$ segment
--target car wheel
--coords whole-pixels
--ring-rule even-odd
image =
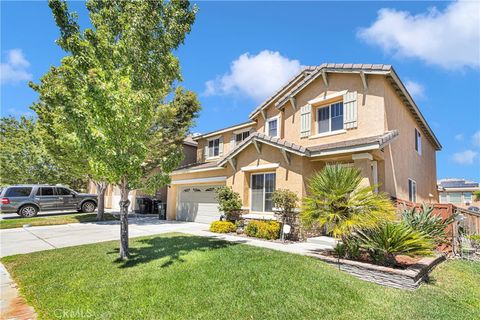
[[[36,207],[32,205],[26,205],[22,207],[21,207],[18,213],[21,216],[26,218],[33,217],[37,215],[38,211],[37,207]]]
[[[94,211],[96,206],[95,205],[92,201],[87,201],[83,203],[81,207],[82,212],[89,213],[93,212]]]

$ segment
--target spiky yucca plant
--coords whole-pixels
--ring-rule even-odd
[[[408,209],[404,209],[402,213],[402,222],[410,227],[415,230],[423,233],[430,237],[434,243],[438,245],[446,242],[446,238],[447,236],[445,231],[449,224],[454,221],[454,216],[448,217],[447,219],[443,219],[443,218],[434,214],[434,207],[423,204],[421,209],[417,210],[416,208]]]
[[[303,199],[301,218],[304,225],[308,227],[317,224],[326,227],[327,232],[335,237],[344,239],[354,231],[362,229],[371,229],[377,227],[381,221],[394,220],[395,212],[393,204],[386,194],[373,192],[377,186],[371,186],[365,187],[361,186],[362,177],[359,169],[352,167],[347,167],[336,164],[337,165],[328,165],[314,175],[309,181],[308,189],[310,194]]]
[[[399,222],[392,222],[388,221],[381,224],[374,229],[365,231],[358,231],[356,235],[361,247],[369,251],[372,258],[386,265],[392,266],[396,264],[395,256],[400,254],[412,256],[419,255],[431,255],[434,245],[430,238],[424,234],[413,229],[409,226]]]

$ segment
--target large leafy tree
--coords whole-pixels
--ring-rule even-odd
[[[1,184],[5,185],[35,183],[60,184],[65,184],[75,189],[80,190],[85,188],[86,184],[86,177],[84,173],[74,172],[60,165],[56,158],[51,156],[47,151],[44,141],[44,136],[34,119],[25,117],[17,119],[13,117],[5,117],[0,119],[0,150]]]
[[[59,67],[52,67],[35,88],[39,93],[41,103],[64,115],[65,127],[70,129],[77,142],[79,154],[87,154],[92,174],[119,186],[121,191],[121,234],[120,259],[128,259],[128,194],[132,188],[155,189],[169,182],[169,174],[180,163],[182,156],[182,142],[200,107],[195,94],[173,86],[181,79],[179,62],[173,51],[182,44],[194,21],[196,9],[186,1],[136,1],[114,0],[107,1],[91,0],[86,3],[92,27],[81,31],[76,14],[69,12],[66,2],[58,0],[50,0],[49,4],[60,31],[59,46],[69,54],[63,58]]]
[[[320,226],[325,227],[328,233],[345,240],[351,233],[363,229],[371,229],[377,227],[382,221],[394,219],[395,214],[395,210],[393,205],[387,195],[374,192],[376,186],[361,186],[362,177],[359,169],[352,167],[347,167],[336,164],[337,165],[327,165],[310,179],[308,187],[309,189],[309,195],[303,199],[303,209],[301,215],[302,222],[308,226],[316,224]]]
[[[88,176],[89,180],[95,183],[98,197],[97,216],[97,221],[104,220],[104,202],[107,183],[105,177],[96,176],[94,171],[91,166],[95,163],[89,157],[89,152],[80,152],[81,148],[79,140],[70,122],[65,120],[67,115],[63,111],[58,105],[49,105],[43,102],[33,104],[32,109],[36,111],[38,118],[37,126],[42,138],[44,144],[50,156],[54,158],[60,165],[71,173],[77,175]],[[34,89],[38,89],[36,85],[32,83],[30,84]]]

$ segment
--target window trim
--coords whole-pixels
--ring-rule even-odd
[[[280,129],[281,131],[280,116],[278,115],[266,119],[265,124],[265,133],[267,136],[271,136],[269,134],[270,127],[269,129],[269,122],[276,120],[277,122],[277,134],[276,136],[272,136],[270,137],[275,137],[280,138]]]
[[[220,157],[220,140],[221,136],[215,136],[215,137],[207,139],[207,148],[208,152],[206,158],[207,159],[212,159]],[[219,140],[218,147],[218,155],[214,155],[210,156],[210,141],[216,141],[214,140]],[[214,150],[214,145],[213,148]]]
[[[250,134],[251,128],[248,128],[244,130],[239,130],[232,132],[232,133],[234,137],[234,146],[236,146],[241,143],[246,139],[248,138],[243,139],[243,134],[247,132],[249,133],[249,137],[250,136]],[[242,134],[242,140],[239,142],[237,142],[236,138],[238,134]]]
[[[250,175],[249,198],[250,199],[249,208],[250,213],[265,214],[274,214],[273,210],[271,211],[264,211],[265,209],[265,175],[268,174],[275,174],[275,190],[277,189],[276,186],[277,185],[276,180],[276,171],[266,171],[264,172],[259,172],[253,173],[253,171]],[[255,211],[252,209],[253,205],[253,176],[256,175],[263,175],[264,185],[263,190],[263,194],[262,205],[263,211]]]
[[[315,108],[315,135],[312,137],[319,137],[333,135],[342,133],[346,132],[344,125],[345,118],[344,111],[345,111],[344,107],[343,100],[338,100],[340,101],[329,102],[331,103],[320,105],[316,107]],[[332,129],[332,109],[331,111],[332,106],[336,104],[340,104],[341,102],[342,106],[342,116],[343,120],[342,127],[341,129],[333,130]],[[319,130],[320,129],[319,122],[320,119],[319,114],[319,109],[329,108],[329,131],[320,133]]]
[[[416,151],[418,155],[422,155],[422,136],[420,131],[416,128],[415,129],[415,144],[414,146]]]
[[[415,203],[416,203],[417,197],[417,184],[415,180],[410,178],[408,178],[408,193],[409,201]],[[410,190],[410,186],[412,185],[412,196],[410,196],[411,191]],[[413,191],[414,191],[416,192],[413,193]]]

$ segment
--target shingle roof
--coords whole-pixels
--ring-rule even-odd
[[[207,162],[193,163],[182,166],[179,167],[174,170],[173,171],[173,172],[182,170],[191,169],[195,170],[200,169],[212,168],[217,166],[217,162],[213,161],[214,162]]]
[[[370,145],[375,144],[380,148],[388,144],[399,135],[398,130],[392,130],[380,135],[363,138],[349,140],[315,146],[306,148],[304,147],[279,138],[268,136],[262,133],[256,132],[253,133],[235,148],[227,153],[218,161],[217,165],[222,166],[231,158],[235,156],[243,150],[247,146],[255,140],[267,144],[284,149],[289,152],[308,157],[315,156],[325,152],[336,151],[340,151],[345,148]]]
[[[275,106],[279,107],[283,105],[288,100],[290,96],[309,82],[314,79],[321,75],[322,70],[333,72],[338,71],[344,71],[346,70],[354,72],[357,71],[376,72],[386,73],[392,69],[392,65],[380,64],[354,64],[332,63],[325,63],[317,67],[309,67],[311,68],[315,68],[311,74],[304,78],[294,87],[285,94],[276,102]]]
[[[271,137],[259,132],[252,132],[248,138],[243,141],[233,149],[223,156],[218,162],[218,166],[224,165],[228,159],[242,151],[244,148],[255,140],[264,143],[283,148],[290,152],[301,155],[307,155],[307,149],[304,147],[275,137]]]
[[[393,130],[385,133],[381,135],[372,136],[368,137],[349,140],[326,144],[316,145],[318,146],[309,147],[308,150],[310,155],[314,155],[317,153],[328,151],[332,151],[338,149],[360,146],[374,144],[378,144],[380,148],[388,144],[395,138],[399,135],[398,130]]]

